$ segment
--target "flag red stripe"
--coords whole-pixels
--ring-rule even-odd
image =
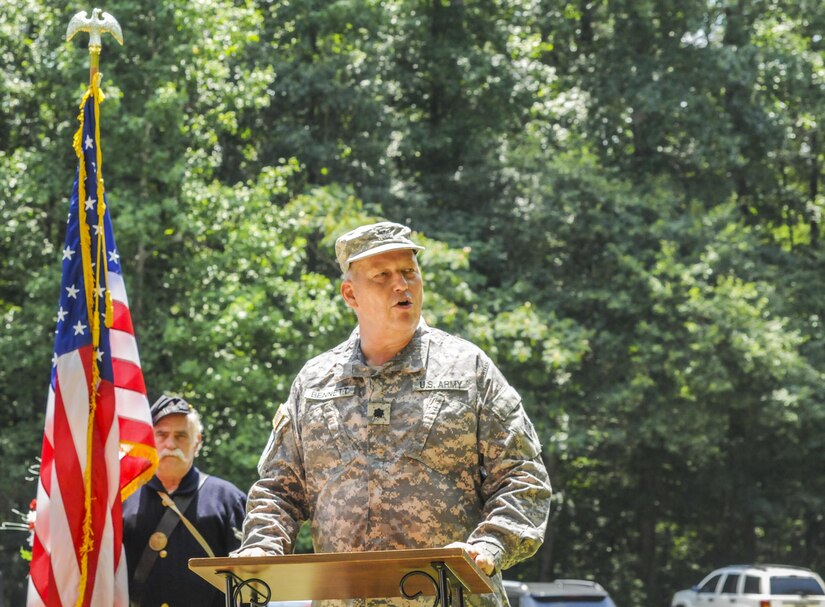
[[[114,383],[116,387],[131,390],[146,395],[146,389],[141,368],[129,361],[113,358],[112,363],[113,367]]]
[[[71,536],[78,561],[80,560],[79,548],[82,541],[82,531],[85,509],[84,480],[77,449],[85,449],[86,445],[75,445],[63,398],[60,373],[57,374],[55,394],[54,433],[55,451],[61,455],[53,459],[53,463]]]
[[[52,444],[44,438],[41,454],[40,477],[40,481],[47,495],[51,495],[51,480],[54,450]]]
[[[122,507],[122,503],[120,499],[114,499],[112,504],[111,513],[113,528],[113,546],[119,548],[122,544],[123,526]],[[114,551],[114,568],[116,571],[124,554],[122,550],[116,549]],[[123,474],[123,470],[121,468],[121,475]]]
[[[151,439],[153,442],[154,438],[153,432],[151,429],[147,429],[145,424],[136,420],[124,417],[119,417],[119,425],[121,436],[127,436],[135,438],[134,442],[146,442]]]
[[[144,440],[139,442],[144,442],[150,438],[154,441],[154,434],[152,428],[147,429],[145,424],[143,422],[126,417],[119,417],[118,421],[121,434],[130,436],[143,438]]]
[[[51,569],[49,560],[43,557],[47,555],[44,547],[37,534],[35,534],[32,549],[32,553],[33,557],[30,566],[30,576],[33,584],[41,597],[47,596],[46,590],[48,586]]]
[[[113,309],[114,313],[113,318],[113,324],[112,328],[118,330],[134,335],[134,331],[129,308],[125,303],[117,300],[113,300]]]

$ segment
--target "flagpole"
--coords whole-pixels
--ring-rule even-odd
[[[66,36],[67,41],[80,31],[89,32],[90,77],[89,88],[81,104],[80,125],[74,142],[79,161],[78,194],[79,236],[89,323],[92,350],[99,352],[101,333],[99,304],[101,291],[106,295],[106,327],[111,327],[111,297],[109,288],[101,289],[101,272],[108,286],[108,265],[105,258],[105,238],[104,219],[106,209],[102,173],[99,124],[99,105],[103,97],[100,87],[99,59],[102,48],[101,34],[109,33],[122,45],[122,33],[117,19],[95,7],[87,19],[85,10],[75,14],[68,25]],[[95,589],[88,589],[90,579],[94,574],[90,570],[90,556],[100,552],[100,539],[94,529],[93,501],[95,493],[93,479],[98,462],[94,452],[95,432],[100,395],[99,390],[101,376],[100,361],[94,355],[91,359],[91,379],[88,389],[85,469],[83,475],[84,510],[81,542],[79,546],[80,570],[76,607],[89,606],[89,597]],[[95,199],[88,199],[97,210],[97,236],[95,246],[91,241],[90,225],[86,217],[86,197],[87,161],[84,150],[89,145],[83,139],[84,125],[87,118],[94,121],[94,137],[91,141],[95,159],[92,177],[95,182]],[[91,97],[92,115],[86,116],[87,101]],[[91,258],[96,250],[96,260]]]
[[[96,161],[94,173],[97,216],[97,243],[93,247],[85,210],[86,164],[84,158],[83,117],[75,144],[80,164],[78,179],[81,254],[83,261],[84,281],[92,343],[95,352],[99,351],[101,333],[99,304],[100,297],[95,295],[101,292],[101,271],[108,281],[108,270],[105,255],[105,232],[104,228],[105,202],[102,174],[99,125],[99,104],[102,99],[100,88],[99,60],[102,47],[102,34],[109,33],[122,45],[122,31],[115,17],[94,7],[91,17],[87,18],[85,10],[75,14],[68,25],[66,35],[67,41],[80,31],[89,32],[90,78],[89,89],[81,106],[86,106],[86,99],[91,96],[95,129],[94,140],[94,152]],[[96,550],[92,508],[94,465],[95,459],[93,455],[94,433],[99,397],[98,389],[101,376],[99,362],[96,356],[91,359],[91,378],[88,397],[88,406],[86,456],[87,465],[84,474],[85,511],[83,525],[83,539],[80,549],[80,583],[76,607],[83,607],[86,603],[86,589],[89,578],[89,554]],[[104,291],[109,313],[111,308],[110,289]],[[106,317],[106,327],[111,327],[111,312]],[[92,260],[92,251],[97,252],[96,259]],[[86,112],[82,108],[81,117]]]
[[[97,88],[98,86],[97,77],[99,73],[99,60],[102,47],[100,46],[89,44],[90,65],[89,84],[90,88]]]

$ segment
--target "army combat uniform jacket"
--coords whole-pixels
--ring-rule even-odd
[[[356,329],[349,340],[308,362],[296,378],[287,401],[280,406],[273,421],[273,430],[259,463],[260,480],[250,490],[242,548],[258,547],[275,554],[290,554],[301,521],[310,520],[315,552],[343,552],[442,547],[452,542],[483,543],[497,558],[499,568],[506,568],[534,554],[543,540],[551,495],[548,475],[540,457],[540,442],[518,396],[489,358],[474,344],[427,326],[422,320],[411,342],[392,360],[378,368],[365,365]],[[470,596],[469,605],[506,605],[499,572],[494,577],[497,594]],[[392,599],[393,604],[417,604],[413,601]]]

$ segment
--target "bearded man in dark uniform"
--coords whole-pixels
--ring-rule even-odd
[[[225,556],[240,545],[240,531],[245,513],[246,495],[228,481],[201,472],[193,465],[203,441],[203,428],[198,412],[182,398],[164,395],[152,405],[151,412],[159,463],[155,476],[123,503],[123,540],[127,558],[131,607],[220,607],[225,604],[224,594],[187,568],[190,557]]]

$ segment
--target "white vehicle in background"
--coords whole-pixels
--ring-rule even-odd
[[[593,581],[576,579],[558,579],[552,582],[524,582],[503,580],[503,585],[511,607],[617,607],[608,593],[600,584]]]
[[[670,607],[825,607],[825,584],[820,576],[808,569],[782,565],[733,565],[715,570],[691,589],[675,592]]]

